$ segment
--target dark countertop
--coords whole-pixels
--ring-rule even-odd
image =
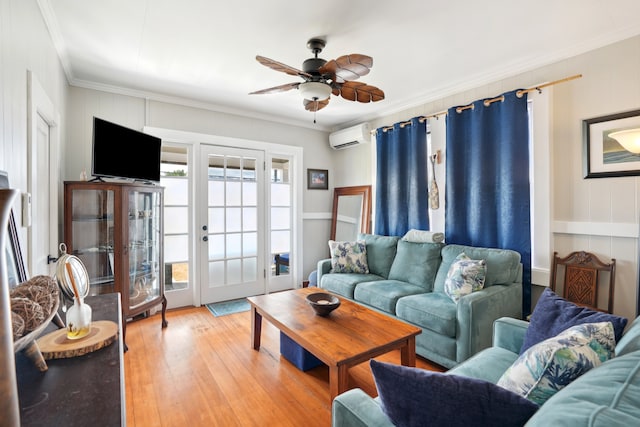
[[[21,426],[48,426],[57,425],[69,427],[74,426],[126,426],[126,420],[123,351],[122,337],[121,333],[116,341],[104,348],[85,355],[71,358],[47,360],[48,369],[45,373],[38,371],[31,360],[26,357],[22,351],[16,354],[16,364],[20,411]],[[122,332],[120,297],[119,293],[108,294],[88,297],[84,301],[92,307],[92,320],[110,320],[117,323]],[[56,326],[52,324],[44,331],[43,335],[56,330]],[[64,321],[64,313],[60,314]]]

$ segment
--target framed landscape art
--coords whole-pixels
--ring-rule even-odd
[[[640,110],[631,111],[583,120],[583,160],[584,178],[595,178],[610,177],[633,176],[640,175],[640,153],[635,153],[627,149],[617,140],[611,137],[612,133],[637,129],[640,136]]]

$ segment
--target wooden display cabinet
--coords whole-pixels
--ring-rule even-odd
[[[154,307],[162,303],[162,328],[166,327],[166,299],[164,293],[163,236],[163,188],[159,186],[131,183],[92,181],[70,181],[64,183],[64,239],[68,253],[78,257],[86,267],[90,283],[90,296],[117,292],[121,294],[123,318],[123,340],[126,332],[126,320],[142,314],[147,314]]]

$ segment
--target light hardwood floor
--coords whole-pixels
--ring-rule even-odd
[[[160,314],[128,323],[126,338],[128,350],[124,355],[127,423],[128,427],[173,426],[278,426],[307,427],[331,425],[331,403],[329,399],[328,371],[325,365],[303,373],[279,355],[279,331],[267,321],[263,321],[262,344],[259,352],[251,348],[249,311],[215,318],[205,307],[171,310],[167,312],[168,328],[160,329]],[[368,393],[375,396],[376,390],[368,364],[364,363],[350,370],[350,384],[364,389]],[[400,352],[396,351],[376,359],[400,364]],[[442,368],[418,357],[417,367],[441,371]]]

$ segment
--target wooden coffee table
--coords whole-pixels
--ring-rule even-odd
[[[349,368],[396,349],[400,349],[402,365],[414,367],[416,363],[415,344],[415,336],[421,333],[421,329],[372,310],[338,295],[342,304],[327,317],[318,316],[305,300],[307,294],[323,291],[318,288],[304,288],[247,298],[251,305],[251,328],[253,349],[260,350],[262,318],[266,319],[302,347],[329,366],[329,382],[331,400],[348,389],[348,372]]]

